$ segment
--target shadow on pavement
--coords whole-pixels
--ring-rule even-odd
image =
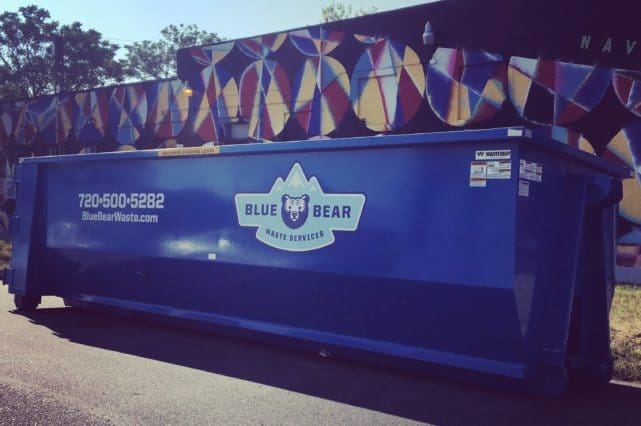
[[[641,416],[641,388],[613,383],[601,388],[571,387],[565,396],[557,400],[548,400],[499,392],[376,366],[366,365],[335,358],[324,358],[314,354],[195,330],[161,324],[140,319],[72,308],[37,309],[26,316],[33,322],[51,329],[57,336],[78,343],[166,362],[289,390],[410,419],[442,425],[471,424],[619,424],[637,424]]]

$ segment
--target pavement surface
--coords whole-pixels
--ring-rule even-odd
[[[59,298],[45,298],[37,311],[27,314],[17,314],[5,286],[0,286],[0,425],[44,424],[50,425],[157,424],[338,424],[375,425],[428,423],[441,425],[476,424],[641,425],[641,386],[624,383],[613,383],[598,389],[574,386],[561,399],[551,400],[510,394],[409,373],[240,339],[138,319],[65,307]]]

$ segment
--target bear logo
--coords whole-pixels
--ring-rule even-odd
[[[281,198],[282,202],[281,214],[284,224],[292,229],[297,229],[304,225],[308,216],[308,207],[309,197],[306,193],[299,197],[293,197],[285,193]]]

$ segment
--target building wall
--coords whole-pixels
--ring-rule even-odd
[[[10,176],[17,156],[153,148],[165,146],[265,142],[386,134],[428,132],[524,124],[563,142],[640,170],[641,152],[641,32],[633,14],[625,14],[626,2],[612,1],[607,9],[576,0],[515,2],[511,0],[448,0],[354,19],[182,50],[178,54],[179,78],[118,86],[0,104],[0,139],[4,172],[1,203],[11,204]],[[641,266],[641,188],[638,177],[624,182],[624,198],[620,205],[620,264]],[[434,29],[435,45],[426,47],[421,38],[428,19]],[[188,97],[184,90],[187,86],[194,92]]]

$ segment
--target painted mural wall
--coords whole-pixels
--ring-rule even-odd
[[[582,12],[567,18],[554,2],[544,1],[527,6],[507,0],[484,1],[452,0],[354,19],[178,51],[179,78],[111,87],[0,104],[0,173],[0,202],[4,209],[0,226],[6,226],[15,193],[11,180],[17,157],[24,156],[211,144],[259,143],[399,133],[414,133],[525,124],[558,140],[641,171],[641,66],[641,49],[634,34],[621,33],[624,23],[614,30],[606,12],[596,24],[592,12],[577,1],[568,1],[564,7]],[[624,182],[624,198],[620,205],[619,264],[641,266],[641,174]],[[436,45],[423,46],[422,35],[426,20],[433,24]]]

